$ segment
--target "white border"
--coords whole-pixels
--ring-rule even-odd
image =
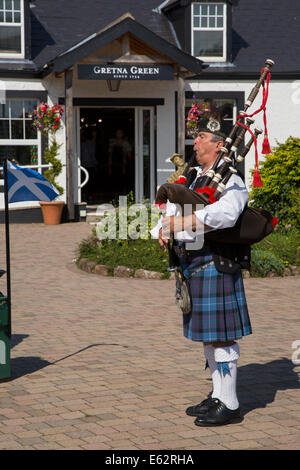
[[[194,31],[211,31],[213,28],[194,28],[193,24],[194,14],[194,5],[209,5],[209,3],[197,2],[193,2],[191,12],[191,54],[199,59],[204,60],[207,62],[226,62],[227,40],[227,4],[223,2],[213,2],[214,4],[218,4],[223,5],[224,19],[223,28],[214,28],[213,31],[218,31],[223,30],[223,56],[212,57],[210,56],[195,56],[194,51]]]
[[[2,53],[0,50],[0,58],[12,58],[10,59],[17,58],[24,58],[25,54],[25,40],[24,33],[25,35],[24,20],[24,0],[20,0],[21,10],[21,23],[0,23],[0,27],[4,27],[19,26],[21,27],[21,53],[15,53],[11,52],[7,53]]]

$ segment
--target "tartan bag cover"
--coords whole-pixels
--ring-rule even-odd
[[[185,337],[194,341],[200,341],[207,342],[236,340],[252,333],[251,325],[245,295],[242,275],[240,270],[233,274],[222,273],[217,270],[213,263],[203,270],[196,273],[192,276],[189,282],[191,299],[192,299],[192,309],[190,313],[183,315],[183,331]],[[202,265],[209,263],[212,259],[212,254],[205,254],[205,255],[193,257],[189,263],[181,265],[184,273],[187,278],[190,274]]]

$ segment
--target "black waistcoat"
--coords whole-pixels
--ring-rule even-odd
[[[204,235],[204,249],[209,249],[213,256],[213,260],[216,268],[219,272],[228,273],[232,274],[240,269],[245,269],[250,270],[251,264],[251,249],[250,245],[243,245],[214,242],[207,240]],[[186,184],[188,188],[197,176],[197,170],[191,170],[188,174]],[[194,184],[193,189],[201,188],[203,177],[199,177]],[[197,255],[195,251],[193,255]]]

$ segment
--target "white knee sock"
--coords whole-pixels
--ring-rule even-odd
[[[221,389],[219,398],[229,409],[234,410],[238,408],[239,404],[236,392],[237,366],[237,361],[240,356],[239,351],[239,346],[236,342],[234,345],[221,348],[215,348],[214,356],[221,379]]]
[[[213,383],[213,389],[212,398],[216,398],[220,399],[221,387],[221,376],[218,370],[216,361],[215,360],[215,348],[211,345],[204,345],[204,354],[206,359],[207,359],[211,374]]]

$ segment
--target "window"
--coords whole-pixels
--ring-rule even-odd
[[[212,61],[226,61],[226,3],[192,3],[192,54],[196,57]]]
[[[199,105],[205,102],[209,102],[210,104],[219,108],[224,105],[226,105],[227,114],[225,116],[223,120],[225,122],[224,127],[224,131],[228,136],[236,120],[237,116],[237,100],[233,98],[223,98],[222,95],[213,97],[211,96],[207,96],[201,93],[201,97],[197,97],[193,98],[188,96],[191,92],[188,92],[186,97],[185,104],[185,120],[187,120],[188,111],[196,100]],[[191,139],[186,133],[185,144],[185,161],[187,161],[191,158],[193,151],[193,147],[194,139]],[[201,121],[199,121],[199,127],[201,127]]]
[[[19,100],[17,99],[8,99],[4,104],[0,104],[0,162],[6,157],[18,165],[34,165],[38,164],[38,160],[40,136],[38,136],[37,130],[33,127],[31,115],[34,109],[38,104],[38,100],[26,99]]]
[[[24,53],[24,42],[23,37],[24,33],[23,20],[23,0],[0,0],[0,57],[23,57]]]

